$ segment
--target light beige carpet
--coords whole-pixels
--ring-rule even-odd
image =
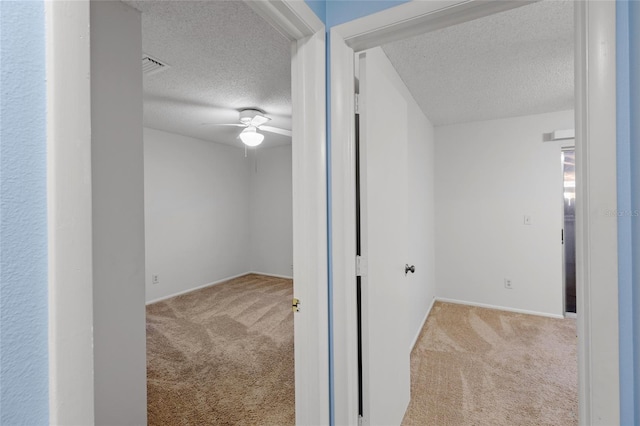
[[[292,295],[292,281],[252,274],[147,306],[147,367],[148,425],[294,425],[294,371]]]
[[[555,319],[460,305],[436,302],[411,356],[411,401],[402,425],[435,425],[439,426],[488,425],[494,426],[537,425],[577,425],[577,344],[575,319]]]

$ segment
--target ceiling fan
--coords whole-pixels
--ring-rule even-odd
[[[293,133],[289,130],[265,125],[271,119],[265,116],[264,112],[255,108],[246,108],[239,111],[239,123],[214,124],[212,125],[244,127],[238,136],[245,145],[253,147],[261,144],[264,139],[264,135],[258,130],[278,134],[291,137]]]

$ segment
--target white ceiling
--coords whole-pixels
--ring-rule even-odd
[[[144,76],[144,126],[220,143],[242,146],[237,136],[242,129],[236,127],[206,126],[201,123],[238,123],[238,109],[253,107],[261,108],[271,120],[268,125],[291,130],[291,89],[290,42],[286,39],[242,1],[124,1],[142,12],[143,52],[169,64],[170,68],[159,73]],[[292,143],[290,137],[265,132],[264,146],[274,146]]]
[[[525,115],[572,109],[574,104],[573,35],[573,2],[553,0],[536,3],[473,21],[385,45],[383,49],[424,112],[435,126]]]
[[[124,1],[142,12],[143,52],[171,65],[169,69],[144,77],[144,126],[220,143],[242,146],[237,137],[241,128],[203,125],[201,123],[236,123],[240,108],[255,107],[262,109],[272,120],[269,125],[291,130],[291,96],[290,43],[242,1],[131,1]],[[573,109],[573,1],[548,0],[383,46],[384,50],[418,103],[434,125],[442,125]],[[265,132],[264,147],[291,143],[290,137]]]

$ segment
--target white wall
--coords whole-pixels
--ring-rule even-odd
[[[250,252],[250,158],[245,158],[243,149],[146,128],[144,132],[146,263],[146,300],[150,301],[176,294],[250,271],[251,267]],[[159,284],[151,284],[152,275],[159,275]]]
[[[562,250],[561,239],[562,217],[562,178],[559,142],[543,142],[543,134],[559,129],[574,128],[573,110],[554,113],[446,126],[436,128],[436,262],[437,292],[439,297],[512,309],[554,315],[563,315]],[[509,290],[504,287],[504,278],[512,279],[513,289]],[[524,215],[531,216],[531,225],[524,225]]]
[[[436,294],[435,229],[435,140],[434,127],[412,99],[408,102],[409,122],[408,169],[409,181],[409,244],[410,262],[415,263],[416,268],[415,277],[410,283],[411,287],[410,291],[411,299],[409,318],[414,340],[421,330],[423,322]]]
[[[260,148],[252,152],[252,158],[253,162],[251,172],[250,197],[251,220],[250,237],[251,270],[255,272],[292,277],[293,249],[292,200],[292,152],[291,145],[268,148]]]
[[[242,148],[210,142],[148,128],[144,128],[145,212],[146,248],[146,302],[168,297],[253,271],[274,275],[292,277],[292,168],[291,145],[252,150],[246,158]],[[152,284],[152,275],[158,275],[159,284]]]
[[[141,17],[138,11],[120,2],[91,2],[90,9],[91,77],[91,153],[93,268],[93,307],[94,383],[95,425],[121,425],[146,424],[146,380],[144,259],[145,255],[144,236],[142,115],[142,76],[140,70],[141,44]]]

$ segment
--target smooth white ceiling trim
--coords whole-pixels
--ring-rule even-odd
[[[244,0],[249,6],[274,27],[277,31],[290,40],[293,41],[310,36],[324,29],[324,25],[314,12],[310,8],[307,4],[302,1],[286,1]]]
[[[454,0],[443,0],[441,1],[413,1],[335,27],[347,43],[355,52],[436,30],[533,3],[540,0],[505,1],[501,0],[468,0],[464,1]]]

